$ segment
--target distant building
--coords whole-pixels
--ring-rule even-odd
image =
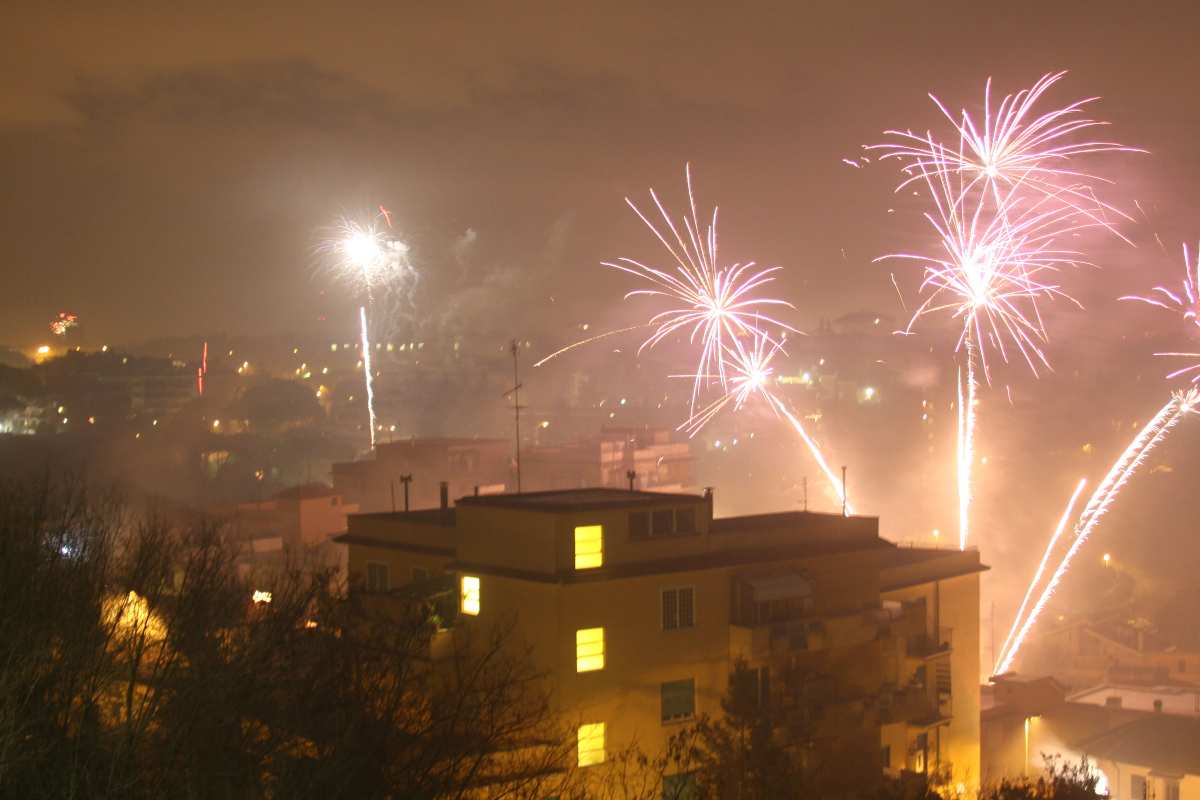
[[[446,481],[453,496],[472,494],[477,486],[483,492],[504,490],[512,479],[512,442],[503,439],[442,438],[422,438],[377,445],[372,458],[351,462],[334,463],[332,467],[333,488],[351,503],[358,505],[361,510],[377,512],[404,509],[404,484],[401,476],[412,475],[412,480],[408,487],[410,508],[424,508],[438,504],[440,482]]]
[[[241,561],[247,568],[281,565],[290,555],[299,559],[307,551],[318,550],[335,535],[346,531],[347,515],[358,512],[358,505],[345,503],[342,496],[323,484],[306,484],[278,492],[270,500],[238,504],[232,518],[232,536],[242,547]],[[319,557],[311,552],[309,557]]]
[[[445,438],[421,438],[377,445],[372,458],[333,464],[333,488],[366,511],[403,510],[404,502],[403,474],[413,476],[409,488],[409,508],[425,508],[438,504],[440,482],[447,482],[449,495],[494,494],[515,489],[517,477],[512,442],[502,439]],[[605,426],[598,435],[558,445],[523,446],[521,453],[521,485],[524,490],[576,489],[586,487],[628,487],[628,472],[634,471],[636,488],[678,492],[692,487],[692,458],[688,442],[673,441],[669,429]]]
[[[1083,760],[1100,776],[1099,790],[1116,800],[1186,800],[1200,798],[1200,687],[1171,684],[1151,687],[1104,684],[1070,694],[1062,684],[1050,677],[1030,678],[1010,674],[996,677],[988,692],[982,716],[982,762],[984,782],[1042,772],[1045,756],[1060,756],[1065,763],[1078,764]]]
[[[662,748],[678,725],[704,713],[717,714],[737,663],[747,666],[757,695],[786,714],[812,758],[837,760],[874,774],[912,772],[939,775],[973,789],[979,777],[978,594],[980,566],[977,551],[903,549],[879,538],[877,519],[799,512],[713,519],[712,496],[593,488],[464,498],[423,511],[351,515],[342,544],[353,590],[379,596],[427,588],[444,627],[516,625],[514,634],[548,676],[555,709],[579,728],[578,765],[596,764],[632,741],[651,751]]]
[[[1028,661],[1035,668],[1050,670],[1063,681],[1079,687],[1108,681],[1152,685],[1175,681],[1200,685],[1200,650],[1182,647],[1160,635],[1151,621],[1139,618],[1072,620],[1050,628],[1030,642]]]

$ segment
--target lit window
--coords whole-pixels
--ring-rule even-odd
[[[603,563],[603,531],[602,526],[596,525],[580,526],[574,529],[574,563],[575,569],[587,569],[600,567]]]
[[[577,672],[584,672],[600,670],[605,667],[605,636],[603,627],[576,630],[576,648]]]
[[[606,757],[605,748],[605,723],[601,722],[580,725],[578,729],[578,766],[583,767],[603,763]]]
[[[470,615],[478,615],[480,612],[480,578],[475,576],[463,576],[461,580],[460,609],[463,614]]]

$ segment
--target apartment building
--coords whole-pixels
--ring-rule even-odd
[[[468,497],[424,511],[351,515],[342,544],[354,591],[389,593],[415,581],[451,589],[445,627],[509,625],[548,677],[556,709],[578,730],[578,764],[595,764],[632,741],[651,753],[665,746],[670,736],[702,712],[717,715],[736,665],[746,665],[761,699],[783,712],[811,758],[867,765],[868,775],[907,771],[942,775],[968,788],[977,784],[979,771],[978,553],[900,548],[878,537],[878,519],[798,512],[713,519],[712,496],[595,488]]]

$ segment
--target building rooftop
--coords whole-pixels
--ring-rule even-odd
[[[426,509],[407,511],[358,513],[351,516],[368,519],[381,520],[390,520],[402,523],[448,527],[452,528],[456,526],[456,513],[453,507],[445,509],[435,507]]]
[[[292,487],[282,490],[272,495],[272,499],[283,500],[317,499],[333,496],[337,494],[332,488],[323,483],[317,482]]]
[[[1161,713],[1153,713],[1080,742],[1074,747],[1090,756],[1151,768],[1157,773],[1170,776],[1200,775],[1200,720]]]
[[[462,506],[484,506],[561,512],[599,510],[613,507],[645,505],[661,505],[671,503],[701,503],[706,501],[702,495],[650,492],[598,487],[564,490],[459,497],[455,504]]]

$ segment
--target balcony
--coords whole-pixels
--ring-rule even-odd
[[[947,627],[938,628],[938,633],[936,637],[924,632],[906,638],[906,654],[908,658],[926,661],[942,655],[949,655],[952,651],[952,629]]]
[[[880,714],[881,724],[904,723],[913,728],[923,729],[948,723],[951,719],[948,704],[944,709],[941,702],[934,699],[927,687],[914,685],[898,689],[885,690],[881,695]]]
[[[751,662],[760,661],[771,656],[795,652],[810,652],[827,648],[829,638],[821,621],[800,619],[765,623],[757,625],[740,625],[734,624],[730,626],[730,653],[733,658],[742,658]]]

